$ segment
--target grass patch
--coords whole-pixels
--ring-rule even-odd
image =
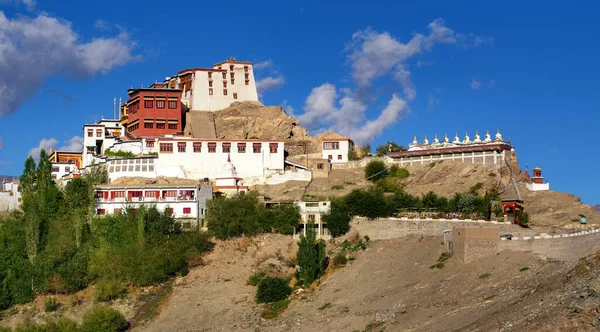
[[[519,272],[524,272],[529,270],[529,268],[528,267],[524,267],[520,269]]]
[[[46,299],[44,303],[44,310],[46,313],[55,311],[60,307],[60,303],[53,297],[49,297],[51,298]]]
[[[331,307],[331,303],[327,303],[322,306],[317,309],[321,311],[327,309]]]
[[[144,303],[138,310],[134,316],[131,320],[132,326],[141,325],[157,317],[160,312],[160,308],[161,304],[165,301],[172,292],[173,288],[172,285],[172,281],[168,281],[165,285],[161,287],[155,292],[149,292],[148,294],[142,295],[137,299]]]
[[[266,304],[262,314],[261,317],[265,319],[273,319],[278,317],[278,315],[282,313],[288,306],[290,302],[288,299],[287,299],[276,302],[274,302]]]
[[[107,149],[103,154],[107,156],[119,157],[126,158],[131,158],[137,156],[131,152],[127,151],[112,151],[109,149]]]
[[[447,252],[443,252],[438,259],[438,262],[430,267],[430,269],[441,269],[445,267],[445,263],[452,257],[452,254]]]
[[[347,185],[356,185],[356,183],[354,182],[349,181],[345,181],[344,184]]]
[[[366,332],[373,331],[379,327],[381,327],[386,322],[374,322],[372,323],[371,323],[366,326],[364,331]]]
[[[403,315],[408,313],[408,311],[404,310],[398,313],[401,315]]]
[[[492,275],[489,273],[485,273],[481,275],[477,278],[482,279],[486,279],[490,277]]]
[[[340,253],[336,255],[333,260],[333,266],[338,267],[342,267],[346,265],[348,261],[346,257],[343,253]]]
[[[334,185],[330,188],[333,190],[340,190],[344,189],[344,186],[340,185]]]
[[[496,295],[491,295],[486,297],[485,296],[484,301],[492,300],[491,299],[495,298]]]

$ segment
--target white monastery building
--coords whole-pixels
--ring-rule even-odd
[[[181,223],[183,230],[196,229],[203,226],[207,209],[207,201],[212,200],[212,189],[210,186],[196,185],[155,185],[147,184],[136,186],[109,185],[101,185],[96,187],[95,209],[96,215],[118,214],[124,213],[129,209],[138,210],[142,205],[149,206],[156,206],[158,211],[171,213],[176,220]]]
[[[348,162],[348,152],[354,149],[354,142],[350,139],[346,137],[324,137],[322,144],[322,158],[327,159],[332,163],[344,163]]]
[[[2,184],[0,188],[0,212],[6,212],[17,208],[21,203],[22,198],[21,193],[19,189],[19,182],[16,178],[11,181],[7,181],[6,179],[2,179]]]
[[[232,102],[241,101],[258,101],[258,97],[252,64],[251,62],[246,62],[238,61],[234,58],[231,58],[226,61],[215,64],[212,68],[192,68],[180,71],[176,76],[166,78],[163,86],[181,90],[181,102],[186,105],[189,109],[197,111],[214,111],[224,109],[230,106]]]

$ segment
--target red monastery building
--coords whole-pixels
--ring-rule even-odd
[[[176,135],[183,134],[184,124],[184,110],[181,103],[181,89],[164,88],[162,84],[155,84],[148,88],[131,89],[128,91],[129,99],[123,111],[122,118],[128,134],[135,137],[160,136],[171,134]]]

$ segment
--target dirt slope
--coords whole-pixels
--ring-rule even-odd
[[[255,288],[245,283],[257,264],[268,262],[278,249],[285,255],[292,255],[294,245],[282,237],[268,236],[241,250],[238,241],[221,242],[209,257],[206,266],[192,270],[189,275],[179,280],[172,295],[157,318],[148,325],[137,329],[143,331],[343,331],[362,330],[379,320],[386,320],[380,327],[388,331],[561,331],[590,330],[592,321],[599,315],[591,313],[600,303],[600,284],[597,280],[600,268],[599,259],[592,257],[575,266],[564,262],[548,260],[527,253],[506,251],[494,256],[465,264],[452,257],[442,269],[430,269],[443,251],[440,237],[415,237],[374,242],[367,250],[357,254],[356,260],[327,277],[314,292],[293,300],[288,309],[278,319],[266,320],[260,318],[261,306],[254,303]]]

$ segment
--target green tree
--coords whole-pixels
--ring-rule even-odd
[[[405,168],[400,167],[397,165],[392,165],[389,170],[389,176],[392,177],[396,178],[401,179],[407,178],[410,174],[408,170]]]
[[[96,306],[86,312],[83,318],[80,330],[84,332],[117,332],[126,331],[129,327],[129,323],[120,312],[110,307],[104,306]]]
[[[298,275],[298,280],[305,285],[310,285],[315,280],[323,274],[326,268],[325,264],[326,258],[326,245],[322,240],[317,242],[316,239],[316,233],[313,226],[307,224],[306,235],[302,235],[299,244],[298,242],[299,249],[297,255],[298,264],[300,268]]]
[[[474,210],[477,197],[471,193],[467,193],[465,194],[459,195],[457,200],[456,201],[456,206],[457,212],[469,214],[473,212]]]
[[[356,149],[350,149],[348,152],[348,160],[352,161],[356,160],[360,160],[361,158],[359,157],[357,152]]]
[[[351,215],[345,204],[344,199],[340,197],[336,197],[331,199],[330,213],[324,216],[324,221],[326,222],[330,235],[334,237],[338,237],[347,233],[350,229]]]
[[[422,207],[428,210],[437,210],[438,208],[438,203],[439,197],[432,190],[425,195],[421,198]]]
[[[368,156],[371,152],[371,145],[369,144],[365,144],[359,148],[360,153],[361,151],[361,156],[364,157]]]
[[[388,174],[388,170],[386,167],[384,162],[380,160],[371,160],[367,165],[365,169],[365,178],[370,181],[375,182],[382,179],[386,178]]]
[[[67,183],[64,190],[65,204],[68,208],[71,219],[73,222],[73,227],[75,232],[76,246],[79,248],[81,244],[84,226],[91,218],[89,206],[94,204],[91,196],[90,198],[90,184],[82,178],[76,178]]]
[[[256,194],[245,194],[241,193],[230,198],[220,198],[208,202],[207,207],[209,212],[206,219],[209,228],[215,235],[218,239],[225,239],[245,235],[255,235],[261,233],[261,215],[257,212],[258,200]]]
[[[387,143],[377,146],[376,151],[376,155],[379,156],[383,156],[387,154],[389,152],[396,152],[407,151],[405,150],[407,149],[393,141],[388,141]]]

